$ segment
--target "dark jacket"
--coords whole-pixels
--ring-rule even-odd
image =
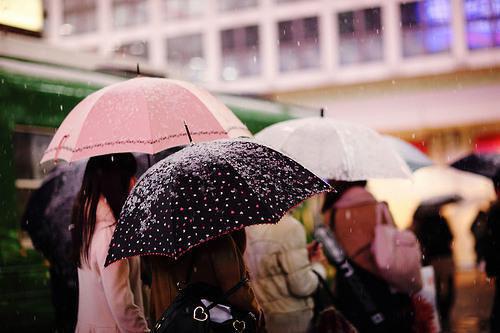
[[[500,201],[496,201],[491,207],[488,213],[487,228],[487,235],[485,241],[485,251],[486,271],[489,277],[500,277],[500,255],[499,257],[500,249]]]
[[[418,239],[421,246],[423,257],[423,264],[426,265],[430,264],[432,260],[441,257],[452,257],[452,249],[451,245],[453,238],[453,236],[448,225],[447,219],[440,215],[439,210],[432,210],[427,212],[419,208],[415,214],[412,227]]]
[[[342,274],[338,275],[336,288],[337,304],[338,308],[353,325],[357,328],[360,333],[369,332],[412,332],[412,328],[415,320],[413,307],[411,299],[408,295],[400,293],[391,292],[389,285],[382,279],[362,268],[354,263],[352,263],[356,273],[377,308],[385,317],[385,321],[383,326],[376,328],[370,321],[368,316],[362,309],[355,293],[353,292]]]
[[[193,267],[189,282],[203,282],[218,287],[225,292],[238,283],[247,273],[242,253],[245,245],[237,244],[233,236],[224,236],[215,240],[210,241],[194,249],[182,257],[177,262],[165,257],[155,256],[149,257],[152,272],[151,303],[152,318],[157,321],[162,314],[170,305],[178,293],[177,282],[186,282],[189,270]],[[262,312],[258,304],[251,286],[247,284],[228,298],[231,305],[253,312],[259,320],[258,325],[260,331],[264,330],[264,324]]]

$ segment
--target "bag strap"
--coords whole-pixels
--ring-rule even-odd
[[[328,297],[330,300],[331,304],[335,304],[335,297],[330,289],[330,288],[327,282],[320,273],[313,269],[312,271],[317,277],[319,282],[325,291],[328,296]]]
[[[395,224],[391,214],[388,208],[388,206],[386,202],[378,202],[376,206],[376,225],[381,225],[385,224],[388,225],[395,226]]]
[[[176,285],[179,292],[183,290],[191,281],[191,278],[193,273],[195,260],[197,255],[197,252],[195,248],[192,253],[190,262],[188,266],[184,281],[178,281]]]
[[[335,218],[337,211],[337,209],[333,207],[330,210],[329,227],[333,230],[335,230]]]
[[[239,289],[249,282],[249,278],[245,276],[245,277],[241,279],[238,283],[225,292],[224,294],[219,297],[213,302],[208,306],[205,308],[208,310],[212,309],[214,307],[218,304],[228,300],[227,299]]]

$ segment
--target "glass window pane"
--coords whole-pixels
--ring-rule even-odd
[[[495,47],[499,46],[498,39],[498,21],[500,17],[500,0],[465,0],[464,5],[465,15],[467,22],[467,40],[469,49],[473,50],[478,49]]]
[[[280,67],[280,71],[283,72],[305,69],[320,68],[320,54],[319,33],[318,29],[319,23],[317,17],[309,17],[290,21],[283,21],[278,23],[279,35],[279,45]]]
[[[96,0],[66,0],[62,2],[63,8],[63,24],[60,28],[60,35],[66,35],[81,34],[98,30],[97,29],[97,13]]]
[[[148,4],[147,0],[113,0],[113,26],[116,28],[126,27],[139,25],[148,22]]]
[[[344,12],[338,13],[339,37],[339,61],[341,65],[347,65],[357,63],[379,61],[383,59],[383,38],[381,28],[381,11],[379,7],[360,10]]]
[[[467,27],[467,31],[468,45],[470,49],[487,48],[493,46],[492,32],[492,26],[490,20],[475,20],[468,23]]]
[[[16,174],[16,178],[27,179],[40,179],[44,177],[47,170],[44,170],[40,164],[40,161],[44,152],[47,148],[52,138],[51,134],[32,133],[25,131],[22,132],[14,131],[13,135],[14,153],[14,162]]]
[[[258,4],[258,0],[218,0],[218,6],[220,11],[228,11],[238,9],[242,9],[256,7]]]
[[[171,66],[170,70],[178,72],[184,79],[194,81],[203,81],[206,68],[206,64],[204,56],[202,34],[193,34],[191,35],[186,35],[167,39],[167,58],[168,66]]]
[[[205,9],[205,5],[206,1],[202,0],[163,0],[164,16],[166,20],[173,19],[178,19],[198,17],[202,15]]]
[[[419,55],[432,54],[443,52],[449,52],[451,47],[451,29],[450,25],[451,19],[451,9],[450,0],[424,0],[422,1],[406,3],[400,5],[402,32],[402,52],[404,57],[410,57]]]
[[[230,81],[235,80],[239,78],[259,75],[261,70],[260,66],[259,43],[259,31],[258,26],[249,26],[238,28],[225,30],[221,31],[222,47],[222,67],[221,76],[223,80]]]
[[[125,55],[147,59],[149,55],[149,46],[147,41],[134,41],[136,42],[131,42],[123,44],[119,46],[115,49],[115,54],[120,55]]]
[[[354,25],[354,13],[353,11],[349,11],[347,12],[343,12],[338,14],[338,18],[339,30],[341,34],[349,34],[354,33],[355,30]]]

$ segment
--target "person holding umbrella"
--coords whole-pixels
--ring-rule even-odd
[[[244,228],[251,225],[277,223],[291,208],[308,198],[331,188],[322,180],[293,160],[268,147],[246,139],[228,139],[190,145],[156,164],[143,175],[129,196],[124,206],[110,245],[106,265],[113,266],[115,262],[134,256],[148,256],[160,268],[153,272],[152,297],[155,318],[160,318],[154,328],[159,332],[180,332],[177,319],[181,316],[184,327],[193,325],[226,326],[237,332],[265,331],[263,318],[252,288],[248,282],[248,275],[243,255],[245,248]],[[195,296],[191,295],[195,302],[177,312],[171,311],[194,286],[204,286]]]
[[[394,225],[389,213],[383,215],[382,210],[387,209],[384,203],[379,202],[365,189],[366,181],[330,181],[336,192],[327,192],[322,209],[324,216],[324,223],[331,229],[355,270],[362,284],[370,294],[373,302],[386,319],[383,327],[376,327],[359,307],[359,303],[355,293],[348,285],[348,279],[339,273],[336,288],[339,310],[347,317],[360,332],[410,332],[414,323],[414,311],[410,296],[405,293],[393,291],[389,282],[384,279],[374,257],[372,249],[375,238],[375,228],[380,223]]]
[[[78,266],[79,294],[78,319],[75,332],[93,332],[98,329],[104,329],[110,332],[145,332],[149,331],[144,315],[140,279],[140,263],[139,258],[130,258],[105,269],[104,264],[111,238],[122,207],[129,192],[135,182],[136,162],[131,153],[98,156],[90,158],[86,167],[81,188],[74,206],[72,222],[74,226],[73,230],[74,259]]]

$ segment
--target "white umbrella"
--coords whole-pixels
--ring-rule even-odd
[[[283,152],[295,159],[322,178],[349,181],[364,180],[374,178],[407,178],[411,174],[407,165],[392,147],[378,133],[371,129],[357,124],[342,122],[327,118],[304,118],[281,122],[266,128],[256,135],[257,140]]]
[[[419,150],[411,144],[399,138],[393,136],[385,135],[384,138],[399,154],[408,165],[412,171],[425,167],[430,166],[434,164],[432,160],[426,155]]]

